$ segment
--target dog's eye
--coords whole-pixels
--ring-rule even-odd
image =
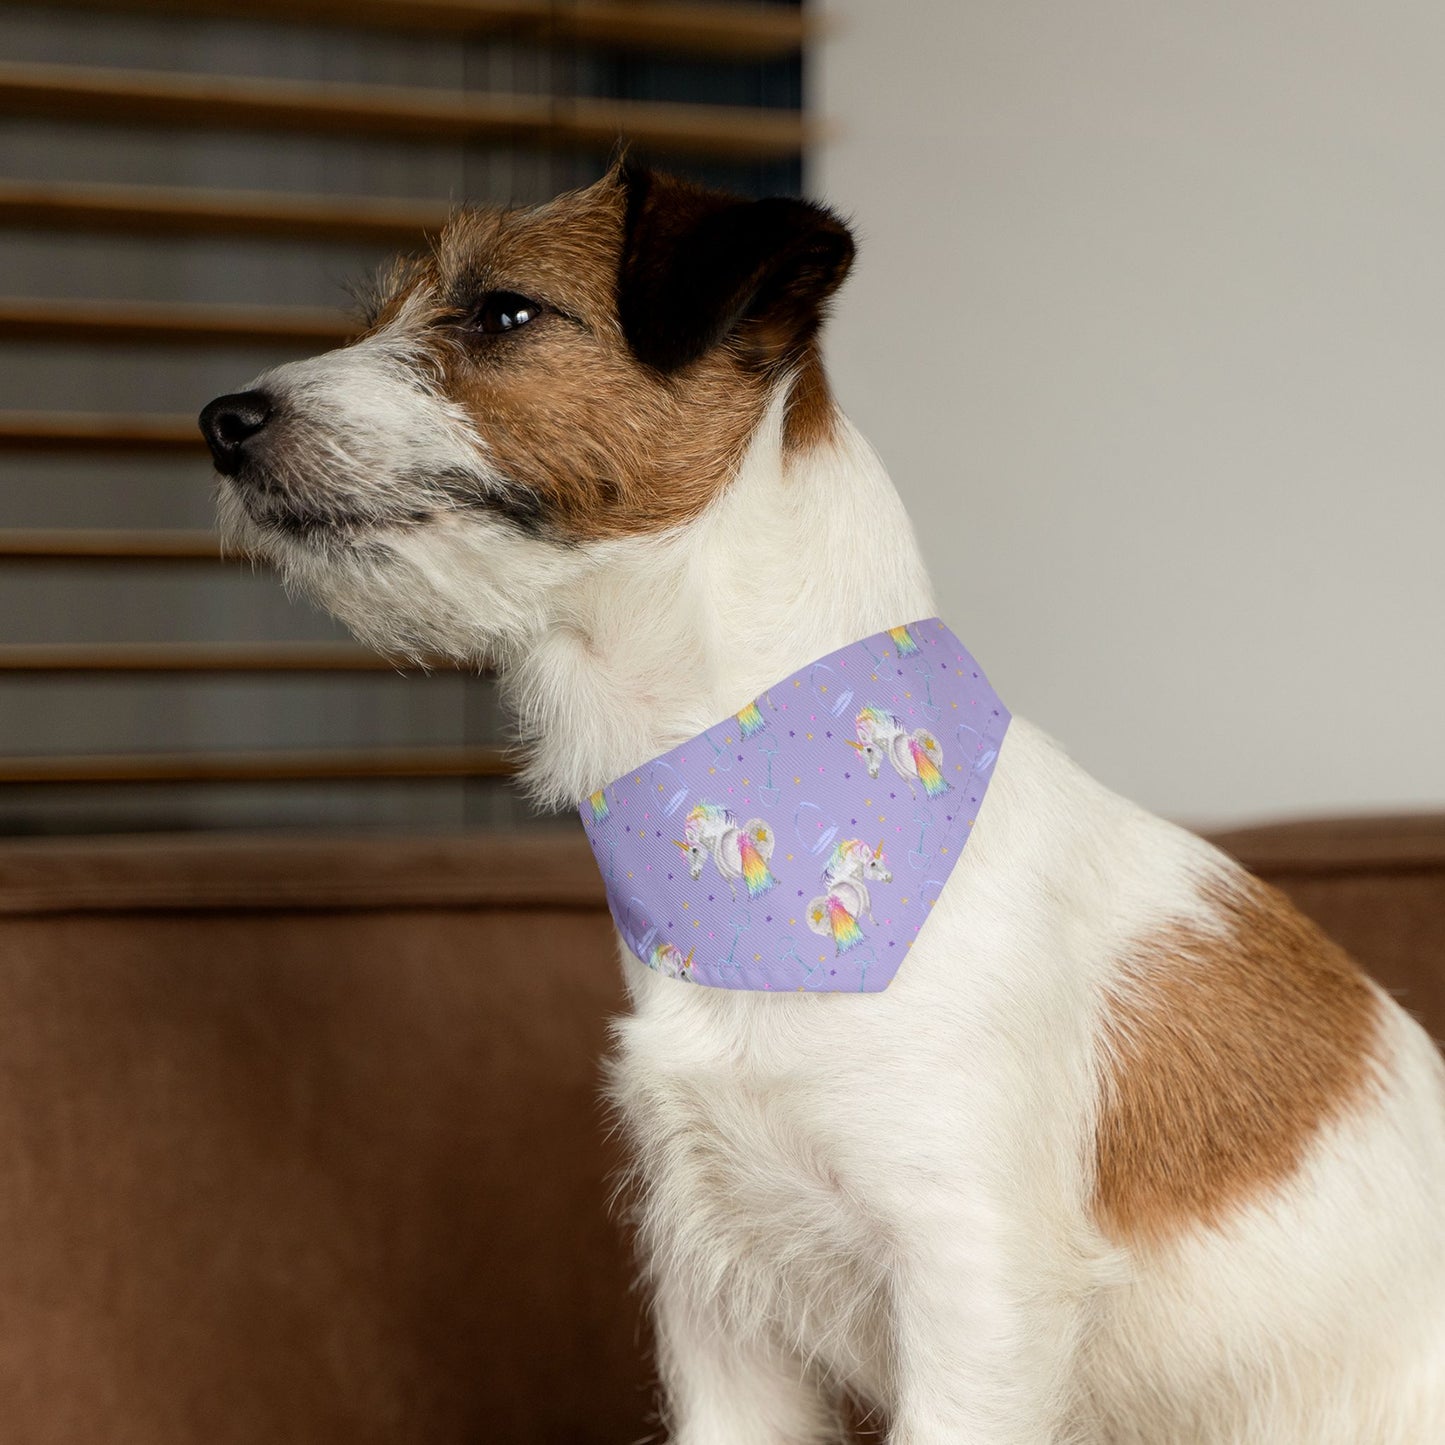
[[[507,291],[495,291],[486,294],[471,315],[472,325],[483,334],[494,335],[514,330],[536,319],[544,309],[541,304],[521,294]]]

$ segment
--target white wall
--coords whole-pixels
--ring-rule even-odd
[[[941,608],[1016,710],[1048,728],[1097,776],[1160,812],[1195,822],[1445,804],[1445,6],[1401,0],[1234,0],[1073,4],[1058,0],[825,0],[836,29],[813,68],[811,102],[843,135],[820,152],[809,187],[854,217],[863,249],[830,329],[829,362],[842,402],[882,451],[910,507],[940,588]]]

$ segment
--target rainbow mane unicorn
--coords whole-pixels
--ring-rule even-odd
[[[878,778],[882,760],[885,755],[899,775],[912,786],[915,780],[921,783],[928,797],[935,798],[949,791],[950,785],[941,773],[943,755],[941,746],[935,736],[924,727],[909,732],[895,715],[870,705],[863,708],[855,719],[856,741],[848,740],[849,744],[864,757],[870,778]]]
[[[777,880],[767,865],[774,848],[774,835],[769,825],[759,818],[740,826],[734,814],[724,806],[704,802],[696,805],[687,816],[683,840],[675,840],[677,846],[688,857],[690,876],[695,880],[699,878],[706,860],[710,857],[736,897],[735,881],[742,879],[750,898],[758,897],[777,885]]]
[[[889,629],[889,636],[895,644],[899,657],[911,656],[919,652],[918,644],[912,637],[906,625]]]
[[[767,724],[757,702],[752,701],[736,715],[744,739],[749,738],[764,730]]]
[[[863,942],[865,935],[858,921],[862,915],[874,922],[868,883],[892,883],[881,841],[875,850],[860,839],[842,841],[836,846],[822,875],[825,893],[809,903],[807,913],[808,926],[816,933],[834,939],[837,954],[841,954]]]
[[[594,821],[599,822],[604,821],[611,815],[604,790],[595,792],[590,795],[589,800]]]
[[[693,950],[684,956],[679,948],[669,942],[661,942],[654,947],[646,961],[648,966],[667,977],[684,981],[690,981],[693,962]]]

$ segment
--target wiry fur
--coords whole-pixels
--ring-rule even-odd
[[[894,1445],[1416,1445],[1445,1438],[1445,1086],[1434,1046],[1386,997],[1368,992],[1359,1037],[1369,1065],[1318,1116],[1285,1178],[1264,1170],[1213,1219],[1178,1212],[1147,1238],[1104,1228],[1096,1196],[1099,1131],[1110,1102],[1105,1079],[1129,1067],[1110,1028],[1121,1000],[1140,1000],[1141,948],[1167,971],[1170,930],[1231,941],[1217,901],[1246,887],[1236,868],[1206,844],[1106,792],[1024,721],[1014,720],[968,849],[892,986],[872,996],[776,996],[680,985],[623,954],[634,1012],[618,1024],[611,1090],[635,1151],[638,1218],[656,1311],[667,1420],[676,1445],[804,1445],[836,1439],[838,1399],[845,1390],[878,1410]],[[459,416],[423,370],[413,375],[384,339],[269,378],[275,391],[365,411],[364,423],[317,454],[347,456],[340,490],[366,527],[305,530],[272,525],[229,492],[222,500],[228,526],[377,646],[495,661],[528,747],[528,783],[544,802],[570,804],[726,715],[814,657],[935,609],[909,523],[876,455],[841,418],[807,449],[785,444],[789,372],[776,374],[736,472],[699,513],[669,529],[569,539],[527,530],[484,507],[449,506],[400,482],[435,463],[504,489],[509,478],[490,472],[486,416]]]

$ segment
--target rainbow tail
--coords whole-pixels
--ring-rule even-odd
[[[750,738],[765,728],[766,722],[755,700],[749,704],[736,715],[744,738]]]
[[[777,880],[768,867],[753,838],[747,832],[739,832],[739,844],[742,872],[749,897],[758,897],[776,885]]]
[[[589,801],[591,806],[593,819],[598,822],[606,820],[611,815],[604,791],[599,791],[590,795]]]
[[[830,895],[827,900],[828,919],[837,952],[841,954],[863,942],[864,936],[856,918],[835,895]]]
[[[950,786],[929,754],[917,740],[910,740],[910,748],[912,757],[919,779],[930,798],[938,797],[950,790]]]
[[[898,655],[902,657],[916,654],[919,650],[918,645],[909,632],[907,626],[902,626],[889,629],[889,634],[897,648]]]

